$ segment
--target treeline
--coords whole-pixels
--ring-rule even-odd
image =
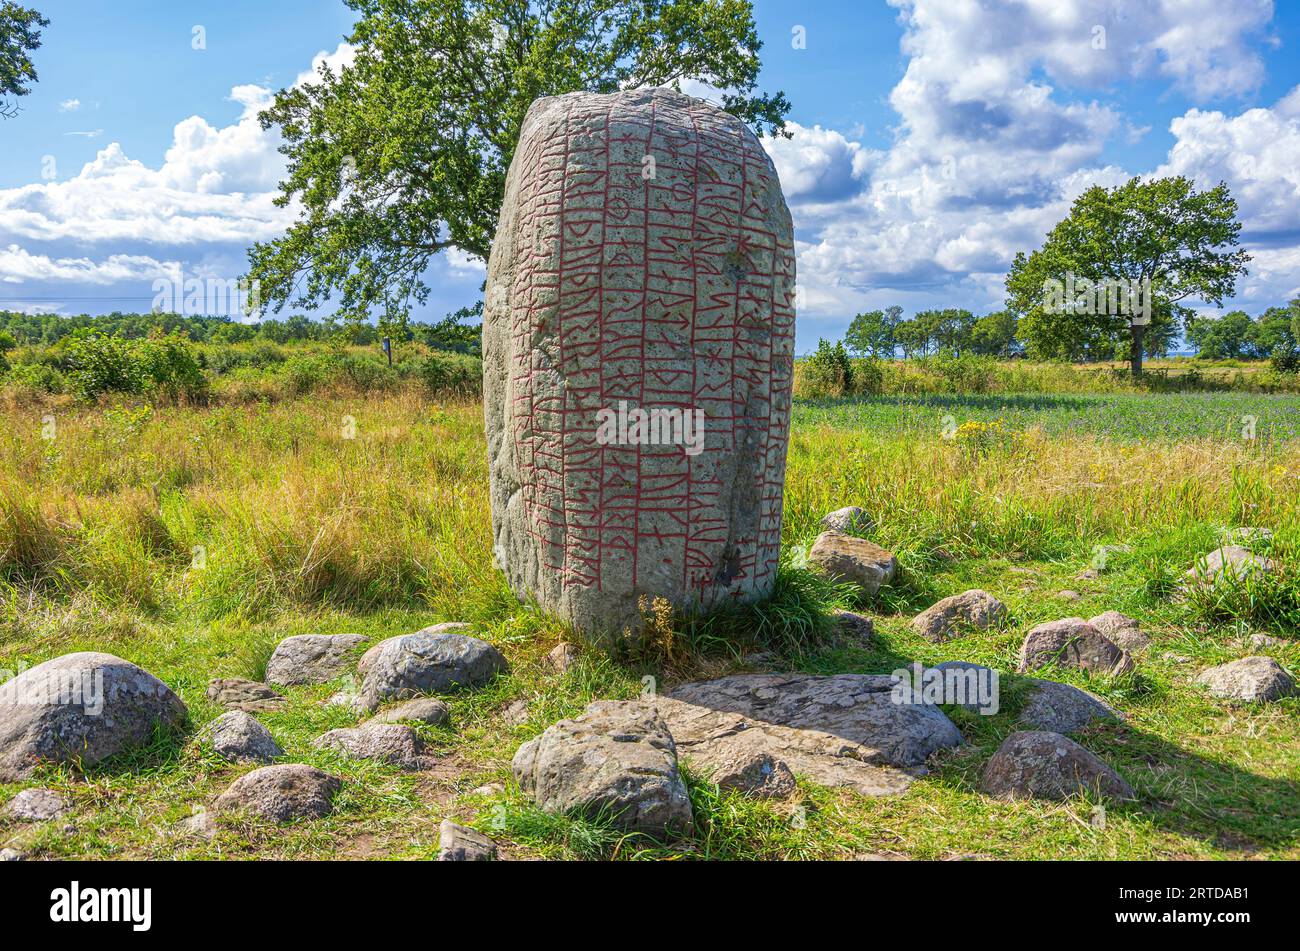
[[[296,315],[281,319],[266,319],[250,323],[236,321],[227,316],[184,316],[172,313],[112,313],[98,316],[80,315],[26,314],[0,310],[0,350],[19,346],[52,347],[77,336],[102,335],[130,340],[177,336],[202,344],[236,344],[263,341],[281,345],[306,342],[338,342],[361,346],[377,345],[383,336],[390,336],[395,343],[417,342],[433,349],[477,355],[481,350],[481,326],[465,322],[481,317],[482,304],[464,308],[435,323],[409,321],[396,327],[385,328],[327,317],[319,321]]]
[[[997,311],[980,317],[965,309],[926,310],[904,319],[902,307],[896,306],[855,315],[841,345],[853,356],[889,359],[921,357],[940,354],[1013,358],[1022,356],[1040,360],[1104,361],[1127,358],[1129,345],[1122,332],[1110,337],[1100,335],[1074,345],[1061,339],[1067,331],[1063,323],[1055,336],[1050,322],[1037,321],[1025,326],[1010,311]],[[1184,325],[1186,343],[1203,359],[1270,359],[1286,372],[1300,364],[1300,297],[1285,307],[1271,307],[1255,318],[1240,310],[1216,318],[1189,316]],[[1153,328],[1144,341],[1148,356],[1167,356],[1177,342],[1176,326],[1168,325]]]

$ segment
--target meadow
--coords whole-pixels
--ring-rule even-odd
[[[331,818],[282,828],[224,817],[213,840],[184,837],[175,825],[247,769],[212,758],[177,736],[159,736],[151,748],[79,774],[52,768],[41,778],[76,802],[71,820],[32,828],[0,823],[0,841],[47,858],[433,857],[441,818],[454,815],[492,835],[510,858],[1134,858],[1300,858],[1300,698],[1237,708],[1209,697],[1193,681],[1202,668],[1261,651],[1300,671],[1300,397],[1245,390],[1204,392],[905,392],[796,401],[787,480],[782,581],[775,601],[722,623],[683,617],[662,641],[613,657],[591,646],[565,675],[552,674],[542,658],[569,635],[560,622],[514,600],[493,565],[481,409],[473,396],[399,369],[381,381],[338,374],[302,385],[240,369],[218,376],[201,402],[106,396],[93,403],[12,386],[0,401],[0,668],[15,670],[73,650],[107,650],[144,666],[182,694],[196,728],[221,712],[203,693],[211,677],[261,677],[274,644],[293,633],[362,633],[376,640],[447,620],[471,622],[510,659],[511,672],[480,691],[451,697],[452,724],[420,729],[440,759],[435,769],[410,774],[313,748],[313,737],[361,718],[325,701],[341,684],[285,688],[286,710],[260,715],[292,760],[322,766],[347,781]],[[1132,675],[1111,679],[1063,669],[1050,675],[1098,693],[1128,716],[1124,723],[1094,725],[1079,738],[1132,782],[1142,800],[1108,807],[1103,823],[1088,803],[995,802],[977,789],[982,764],[1013,727],[1024,684],[1008,673],[1002,712],[992,718],[945,708],[970,742],[944,755],[904,796],[876,800],[805,784],[791,801],[752,801],[689,775],[698,826],[676,843],[623,835],[599,818],[545,816],[511,784],[508,761],[520,743],[597,698],[635,697],[647,672],[668,684],[740,670],[887,673],[910,661],[972,660],[1012,672],[1022,634],[1035,623],[1115,609],[1137,618],[1154,641]],[[803,567],[822,514],[848,504],[865,507],[879,523],[871,536],[898,555],[903,577],[873,604],[857,605]],[[1272,556],[1284,566],[1274,579],[1211,599],[1175,597],[1179,576],[1241,526],[1273,528]],[[1010,607],[1008,626],[935,645],[912,632],[909,619],[938,598],[974,587],[987,589]],[[874,616],[877,637],[868,645],[837,635],[828,613],[843,605]],[[1281,638],[1279,647],[1251,648],[1257,632]],[[506,711],[526,700],[523,722]],[[0,802],[21,787],[0,783]]]

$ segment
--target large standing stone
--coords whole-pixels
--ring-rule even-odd
[[[691,803],[679,769],[673,738],[663,720],[649,707],[633,702],[599,701],[589,705],[583,715],[554,724],[539,737],[521,746],[513,759],[512,770],[521,790],[532,797],[544,811],[557,813],[572,810],[607,813],[611,819],[627,829],[661,835],[687,831],[692,821]]]
[[[266,678],[268,683],[280,685],[294,685],[324,683],[342,675],[351,667],[355,651],[369,639],[361,635],[345,634],[341,635],[301,635],[285,638],[276,647],[267,665]]]
[[[170,688],[141,668],[110,654],[86,652],[64,655],[30,669],[0,685],[0,781],[16,781],[28,777],[41,762],[93,764],[151,741],[155,728],[176,729],[186,717],[186,707]]]
[[[532,599],[586,631],[614,631],[640,624],[639,598],[660,596],[683,608],[760,600],[773,590],[779,558],[783,489],[793,373],[795,264],[791,220],[772,161],[742,121],[704,102],[659,88],[604,95],[577,93],[536,101],[525,119],[512,165],[489,266],[484,323],[484,395],[496,557],[518,597]]]
[[[735,774],[735,765],[763,756],[784,763],[789,770],[822,785],[850,787],[865,795],[890,795],[906,791],[914,773],[934,751],[962,744],[962,734],[942,711],[899,688],[893,676],[845,674],[831,676],[751,674],[681,685],[655,701],[655,706],[671,731],[680,756],[695,767],[718,778]]]

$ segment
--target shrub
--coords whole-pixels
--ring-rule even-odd
[[[77,334],[67,347],[68,377],[71,390],[81,400],[92,401],[104,393],[113,392],[132,394],[162,394],[172,398],[200,399],[206,392],[206,381],[193,348],[179,335],[133,340],[96,333]]]
[[[24,389],[52,394],[59,394],[65,392],[67,385],[65,378],[56,367],[43,363],[15,364],[9,371],[6,381],[9,385]]]
[[[1276,372],[1284,374],[1295,374],[1300,371],[1300,348],[1294,347],[1283,347],[1279,346],[1275,351],[1270,360],[1271,366]]]
[[[0,356],[7,352],[14,350],[18,346],[17,341],[11,332],[4,330],[0,330]]]
[[[395,370],[372,358],[353,354],[318,353],[293,357],[284,363],[282,374],[287,388],[292,395],[300,395],[330,386],[345,386],[364,393],[391,389],[396,385],[398,378]]]
[[[481,394],[482,384],[482,362],[478,358],[460,354],[436,353],[430,355],[420,363],[419,374],[424,384],[433,392],[459,396],[477,396]]]
[[[842,342],[833,344],[821,338],[814,354],[805,361],[801,382],[801,395],[810,398],[837,398],[851,393],[853,388],[853,364]]]

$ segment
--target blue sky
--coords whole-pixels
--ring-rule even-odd
[[[1187,174],[1205,185],[1227,179],[1240,203],[1245,242],[1256,258],[1234,304],[1254,313],[1300,293],[1300,4],[1249,0],[1157,0],[1127,4],[1106,0],[893,0],[758,0],[754,6],[765,47],[763,87],[784,90],[793,104],[793,138],[769,144],[795,215],[800,274],[799,348],[806,351],[821,336],[839,336],[855,311],[899,302],[909,311],[931,306],[998,307],[1005,268],[1015,251],[1032,249],[1083,188],[1140,174]],[[273,134],[261,131],[253,116],[270,91],[299,81],[320,57],[342,62],[352,14],[337,0],[190,2],[32,0],[52,21],[36,59],[41,78],[19,117],[0,124],[0,307],[73,313],[149,309],[153,281],[163,273],[228,279],[241,273],[247,244],[279,234],[287,218],[270,204],[281,168]],[[482,265],[461,256],[438,261],[427,277],[435,290],[425,316],[436,317],[478,298]],[[803,27],[804,49],[792,42],[794,28]],[[202,27],[203,49],[194,49],[195,27]]]

